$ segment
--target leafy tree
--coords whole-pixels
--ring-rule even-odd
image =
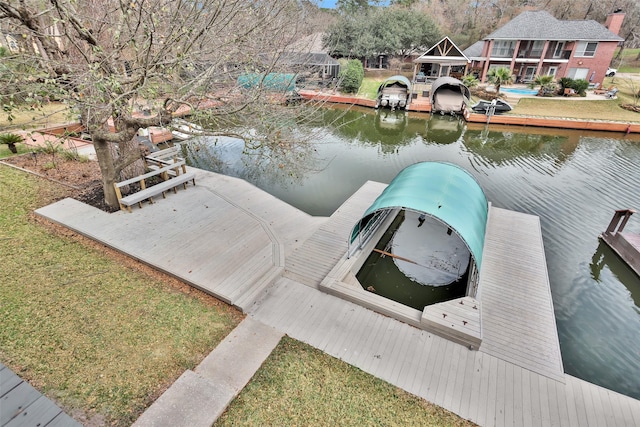
[[[362,83],[364,76],[364,69],[360,60],[354,59],[347,61],[346,66],[343,66],[339,76],[340,82],[340,87],[343,92],[350,93],[357,93]]]
[[[397,55],[406,57],[414,52],[424,50],[437,42],[440,38],[440,32],[435,24],[427,15],[401,7],[379,8],[356,15],[349,15],[343,16],[327,29],[323,44],[328,51],[333,55],[352,58],[365,58],[382,54]]]
[[[432,46],[440,40],[441,34],[435,23],[427,15],[405,8],[392,8],[390,9],[379,9],[373,14],[369,24],[377,35],[378,45],[378,52],[401,56],[405,58],[416,52],[422,52]]]
[[[289,122],[266,115],[289,114],[276,107],[267,107],[268,98],[260,84],[250,91],[238,92],[235,84],[240,74],[250,72],[277,72],[281,53],[298,35],[298,29],[305,25],[300,13],[301,3],[294,0],[266,0],[258,2],[223,0],[137,0],[124,2],[117,0],[0,0],[0,20],[4,27],[25,35],[28,45],[37,47],[20,55],[23,65],[16,78],[33,82],[30,92],[37,93],[55,89],[57,98],[67,103],[78,112],[93,141],[100,166],[106,204],[118,206],[113,184],[120,180],[128,166],[140,159],[140,151],[133,138],[141,128],[168,124],[178,110],[189,109],[207,121],[212,132],[268,141],[289,127],[277,124]],[[136,114],[143,107],[151,111],[149,115]]]
[[[323,45],[331,55],[348,58],[366,58],[377,54],[376,38],[369,25],[369,12],[356,16],[343,16],[333,24],[329,26],[323,39]]]
[[[513,77],[512,73],[510,69],[505,67],[491,68],[487,74],[488,81],[494,85],[496,89],[496,93],[499,94],[501,86],[508,83],[512,82]]]

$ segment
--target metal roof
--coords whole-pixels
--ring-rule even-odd
[[[458,235],[470,250],[479,271],[481,265],[488,211],[488,205],[485,194],[473,176],[463,169],[453,164],[434,162],[423,162],[409,166],[401,171],[367,210],[352,230],[352,241],[362,228],[362,221],[381,211],[392,209],[405,209],[424,213],[442,221]]]
[[[484,40],[500,39],[523,40],[554,40],[565,41],[569,40],[596,41],[623,41],[624,39],[609,30],[601,24],[593,20],[582,20],[568,21],[558,20],[546,11],[524,11],[503,26],[484,38]]]

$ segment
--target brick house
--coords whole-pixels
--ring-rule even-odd
[[[623,39],[618,35],[625,15],[619,11],[609,14],[604,25],[592,20],[558,20],[545,11],[525,11],[503,26],[475,44],[464,50],[464,54],[472,60],[472,69],[476,70],[481,82],[485,82],[488,71],[492,68],[505,67],[510,69],[518,82],[529,82],[539,75],[551,75],[558,79],[564,77],[587,80],[593,83],[602,83],[616,48]]]

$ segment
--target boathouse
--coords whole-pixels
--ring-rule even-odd
[[[334,269],[321,286],[330,292],[421,328],[428,329],[474,348],[478,348],[481,340],[480,302],[476,298],[478,287],[489,207],[485,194],[473,176],[463,169],[455,165],[437,162],[423,162],[409,166],[400,172],[353,226],[348,242],[349,248],[340,268]],[[411,307],[386,297],[375,290],[359,282],[358,273],[371,253],[376,252],[439,273],[439,278],[448,274],[444,266],[449,260],[442,260],[436,265],[427,265],[426,259],[436,252],[442,252],[443,247],[437,247],[443,236],[448,237],[446,245],[455,240],[461,242],[471,256],[464,261],[464,275],[453,276],[453,281],[463,277],[466,282],[465,295],[423,307]],[[419,246],[430,246],[430,254],[417,262],[390,250],[382,250],[376,246],[398,216],[413,214],[409,230],[419,230],[425,220],[430,220],[442,226],[440,236],[430,235],[427,240],[413,240],[411,251],[420,252]],[[415,234],[419,231],[408,231]]]

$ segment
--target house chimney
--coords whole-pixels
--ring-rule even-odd
[[[625,14],[621,9],[617,9],[613,12],[608,15],[606,20],[605,27],[615,34],[618,35],[622,26],[623,21],[625,16]]]

